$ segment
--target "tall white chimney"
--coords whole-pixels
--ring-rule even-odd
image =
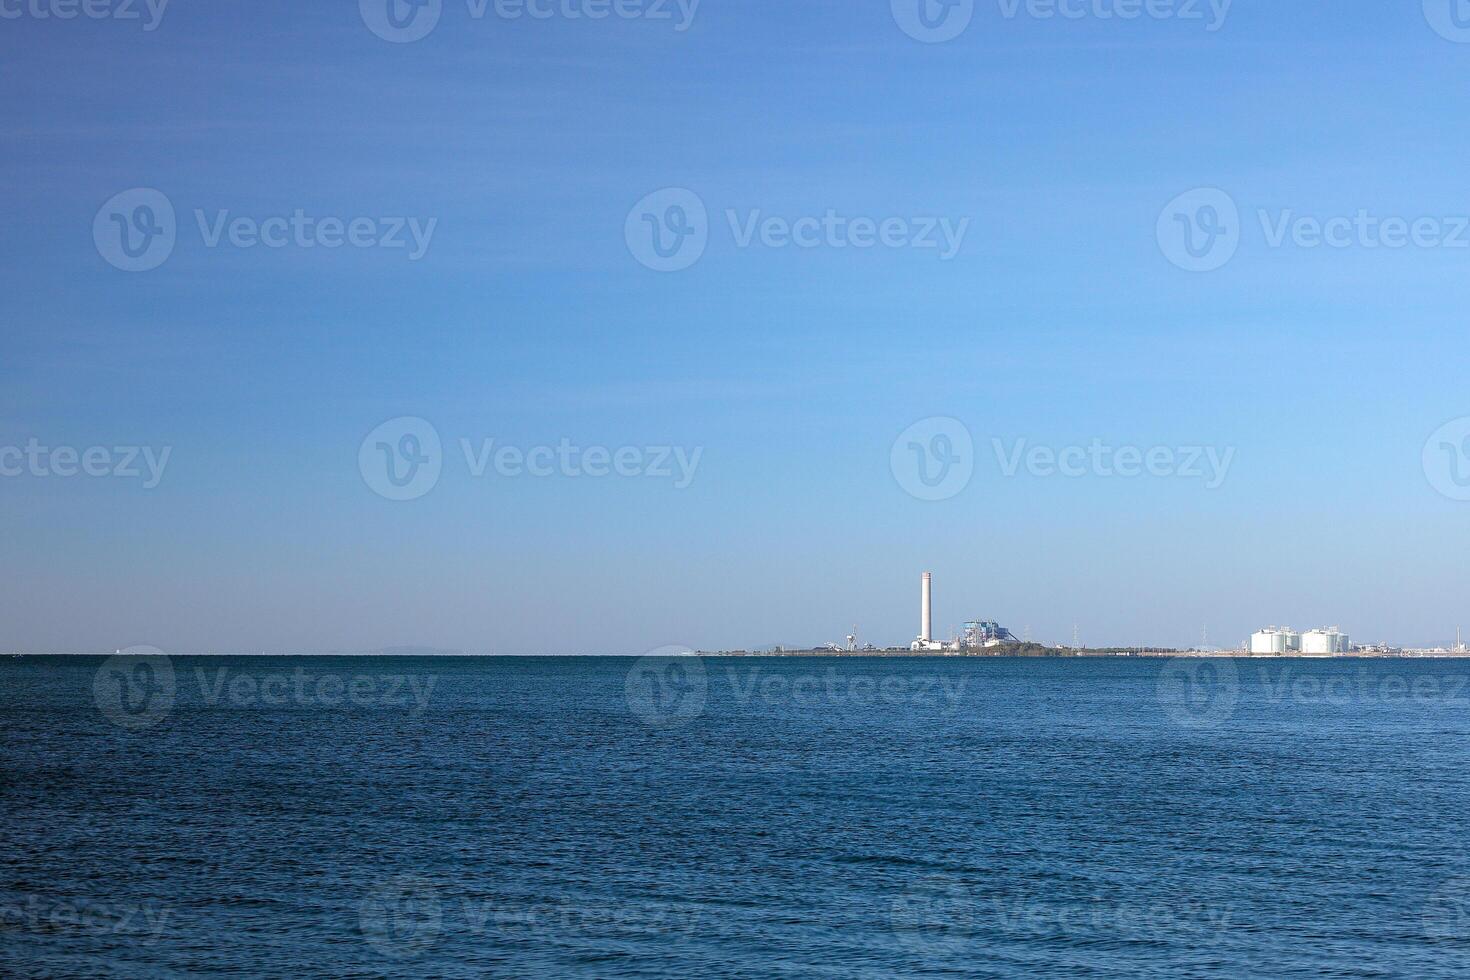
[[[921,585],[921,622],[920,639],[926,643],[932,640],[932,607],[931,584],[931,572],[922,572]]]

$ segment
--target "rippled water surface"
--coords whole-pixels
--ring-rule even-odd
[[[297,976],[891,977],[896,976],[1464,977],[1470,974],[1470,688],[1470,661],[1277,661],[830,659],[171,658],[27,658],[0,660],[4,831],[0,846],[0,974],[15,976],[250,974]]]

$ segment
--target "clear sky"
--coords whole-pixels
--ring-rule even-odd
[[[1468,450],[1470,301],[1470,47],[1445,3],[1171,5],[1092,0],[1061,11],[991,0],[967,9],[884,0],[672,3],[541,0],[540,17],[454,0],[420,10],[388,2],[181,1],[60,20],[66,0],[0,0],[0,177],[0,649],[310,651],[418,644],[505,653],[636,653],[671,644],[710,648],[837,641],[856,623],[862,640],[906,644],[917,630],[918,573],[933,570],[938,631],[981,616],[1044,640],[1113,644],[1237,644],[1258,625],[1340,625],[1360,641],[1447,643],[1467,609]],[[1156,453],[1153,473],[1123,477],[1093,445]],[[104,448],[89,476],[34,447]],[[492,455],[503,446],[534,456],[542,477]],[[1302,218],[1335,225],[1335,245],[1319,243]],[[1055,473],[1032,448],[1064,454],[1071,474]],[[1395,248],[1392,218],[1419,231]]]

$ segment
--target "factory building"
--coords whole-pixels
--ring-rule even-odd
[[[980,649],[989,648],[1012,642],[1017,642],[1017,638],[1007,629],[994,621],[973,621],[963,624],[959,644],[962,649]]]
[[[971,621],[964,624],[961,634],[956,640],[947,643],[934,639],[932,628],[932,574],[924,571],[921,576],[920,634],[910,645],[911,651],[961,653],[965,651],[990,648],[1017,641],[1016,637],[1007,629],[992,621]]]
[[[1252,655],[1269,656],[1285,656],[1297,654],[1315,656],[1343,655],[1351,652],[1350,638],[1337,627],[1314,629],[1301,634],[1291,629],[1272,626],[1252,634],[1249,643],[1249,651]]]

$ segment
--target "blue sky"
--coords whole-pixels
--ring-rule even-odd
[[[1044,640],[1129,644],[1237,643],[1257,625],[1341,625],[1359,641],[1447,642],[1464,608],[1467,503],[1421,457],[1431,432],[1470,413],[1466,391],[1470,248],[1273,245],[1261,218],[1431,218],[1449,239],[1470,207],[1465,171],[1470,47],[1438,34],[1418,4],[1288,5],[1237,0],[1214,32],[1203,19],[1138,17],[1044,17],[982,1],[954,40],[929,44],[903,32],[888,2],[700,2],[685,31],[673,17],[509,19],[450,0],[423,39],[394,44],[372,33],[357,3],[168,3],[154,31],[133,20],[40,17],[32,0],[0,22],[6,215],[0,233],[0,446],[170,447],[163,478],[0,475],[0,648],[326,651],[412,643],[503,653],[638,652],[674,643],[704,648],[836,640],[854,625],[871,641],[906,644],[917,627],[917,574],[934,571],[938,628],[985,616]],[[499,446],[678,447],[701,455],[687,487],[661,476],[472,475],[459,441]],[[1005,445],[1234,450],[1220,486],[1186,476],[1004,474],[995,440]],[[386,247],[211,246],[199,223],[293,215],[435,222],[422,258]],[[968,221],[959,249],[742,246],[736,229],[751,220],[823,217]],[[359,449],[375,426],[404,416],[427,420],[443,441],[438,482],[416,500],[386,500],[359,467]],[[958,418],[973,438],[972,478],[945,500],[917,500],[890,463],[898,434],[931,417]],[[678,272],[645,268],[625,232],[634,204],[664,188],[686,188],[706,209],[707,248]],[[92,234],[116,194],[154,188],[175,209],[176,244],[157,268],[131,273],[111,264]],[[1238,209],[1235,252],[1209,273],[1179,269],[1157,229],[1166,204],[1200,187],[1222,190]]]

